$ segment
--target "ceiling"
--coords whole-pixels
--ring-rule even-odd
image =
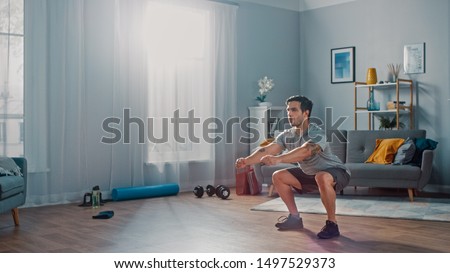
[[[357,0],[239,0],[236,2],[249,2],[269,6],[297,11],[301,11],[315,9],[344,3],[353,1]]]

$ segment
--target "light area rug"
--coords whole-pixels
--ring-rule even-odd
[[[412,203],[407,197],[386,197],[354,196],[338,196],[336,202],[336,215],[376,217],[402,219],[427,220],[436,221],[450,221],[450,199],[422,198],[416,197]],[[322,204],[319,196],[311,196],[303,195],[301,196],[296,196],[295,200],[298,208],[301,213],[321,214],[325,214],[325,210]],[[288,212],[287,208],[279,197],[256,206],[250,209],[256,211]]]

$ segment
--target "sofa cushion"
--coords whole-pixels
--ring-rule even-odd
[[[379,180],[385,180],[383,179],[394,180],[418,180],[421,175],[421,170],[419,167],[410,165],[390,165],[372,164],[350,163],[344,164],[348,167],[351,172],[351,179],[366,178],[375,178]]]
[[[376,145],[374,151],[365,162],[365,163],[388,164],[392,163],[397,152],[399,147],[406,141],[402,138],[389,138],[387,139],[376,139]]]
[[[3,176],[1,177],[0,178],[0,200],[24,191],[24,181],[23,177],[19,176]]]

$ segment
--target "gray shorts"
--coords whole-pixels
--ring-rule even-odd
[[[318,191],[318,186],[315,180],[315,175],[307,175],[298,167],[286,169],[300,182],[302,189],[294,188],[296,191],[300,193]],[[335,183],[334,188],[336,192],[339,192],[345,188],[348,184],[350,179],[350,175],[344,169],[338,168],[330,168],[328,169],[322,170],[331,174],[334,179]]]

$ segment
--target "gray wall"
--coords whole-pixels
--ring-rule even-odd
[[[448,0],[381,0],[376,1],[360,0],[354,2],[301,12],[300,19],[300,49],[301,55],[300,70],[301,90],[316,102],[313,114],[324,119],[324,107],[333,107],[334,120],[341,116],[348,116],[341,129],[353,129],[353,83],[330,84],[330,49],[351,46],[356,46],[356,81],[364,81],[367,68],[376,67],[379,80],[385,80],[387,76],[387,63],[403,63],[403,45],[426,42],[426,73],[405,75],[400,72],[400,77],[413,80],[416,84],[415,128],[426,129],[429,137],[439,142],[435,155],[435,167],[432,184],[450,185],[450,170],[447,166],[450,161],[449,145],[450,123],[448,123],[450,90],[449,82],[450,68],[449,61],[450,5]],[[368,121],[366,117],[357,120]],[[361,128],[368,127],[364,123]]]
[[[440,142],[435,154],[435,165],[432,184],[450,186],[450,170],[445,163],[450,161],[449,149],[450,141],[450,125],[448,121],[450,101],[450,64],[449,60],[450,40],[450,5],[448,0],[379,0],[375,1],[359,0],[353,2],[300,12],[249,3],[241,1],[238,11],[238,115],[245,118],[248,114],[248,107],[256,104],[255,98],[258,92],[257,81],[260,77],[266,75],[274,78],[276,86],[267,98],[275,105],[282,105],[286,97],[300,93],[309,97],[316,103],[312,114],[324,120],[326,107],[333,107],[333,122],[341,116],[348,117],[340,128],[345,129],[354,129],[353,109],[353,83],[331,84],[330,73],[330,49],[351,46],[356,46],[356,81],[364,81],[367,68],[376,67],[379,80],[387,79],[387,63],[403,64],[403,45],[426,42],[426,73],[405,75],[401,73],[400,77],[413,80],[415,84],[415,127],[428,130],[428,137]],[[248,145],[239,144],[237,157],[248,154]],[[366,117],[360,116],[358,128],[367,128]]]
[[[300,81],[299,20],[300,12],[249,3],[241,2],[237,14],[237,23],[238,31],[237,35],[238,73],[237,79],[238,101],[238,115],[243,118],[248,116],[248,106],[257,106],[258,87],[257,80],[266,75],[274,80],[275,86],[266,99],[276,105],[283,105],[286,98],[291,95],[299,93]],[[249,151],[249,145],[240,143],[238,149],[238,156],[246,156]],[[241,135],[247,135],[243,131]]]

